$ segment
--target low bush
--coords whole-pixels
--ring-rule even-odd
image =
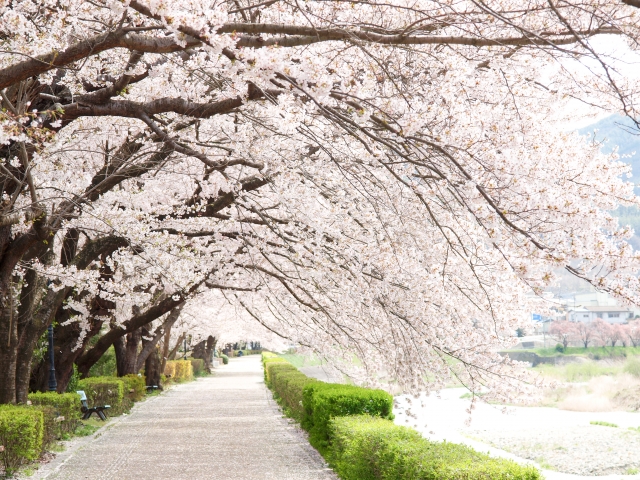
[[[326,383],[310,378],[305,375],[284,359],[265,352],[262,356],[265,374],[265,382],[273,390],[277,400],[285,409],[285,413],[297,420],[301,423],[302,427],[309,431],[311,444],[323,453],[326,448],[329,439],[328,430],[328,423],[331,418],[338,416],[366,414],[392,419],[393,396],[381,390],[374,390],[348,385]]]
[[[264,372],[265,383],[270,387],[270,368],[277,364],[282,365],[287,365],[289,370],[291,368],[296,369],[289,362],[284,359],[273,354],[266,354],[270,352],[268,352],[262,354],[262,360],[263,364]]]
[[[89,407],[109,405],[111,408],[108,414],[113,415],[118,415],[123,413],[128,410],[128,405],[124,402],[125,382],[123,379],[115,377],[90,377],[80,381],[78,385],[79,389],[84,391],[87,397]]]
[[[5,446],[0,456],[6,474],[10,474],[21,465],[28,461],[32,461],[38,458],[42,452],[44,432],[44,415],[42,409],[37,407],[5,405],[0,405],[0,445]]]
[[[189,381],[193,379],[193,369],[190,361],[186,360],[176,360],[172,361],[167,361],[167,367],[173,372],[172,377],[172,381],[180,382]],[[167,374],[167,369],[165,369],[165,374]]]
[[[174,376],[175,378],[175,369],[176,371],[175,361],[167,361],[165,365],[164,374],[168,379],[173,379]]]
[[[60,394],[53,392],[45,392],[47,393],[36,392],[28,395],[28,399],[33,405],[48,406],[52,407],[52,415],[55,422],[55,431],[57,436],[60,437],[65,433],[69,434],[74,432],[81,416],[80,408],[81,408],[80,396],[75,393],[68,393]]]
[[[229,357],[227,355],[223,354],[220,355],[220,356],[222,359],[224,365],[227,365],[229,362]]]
[[[387,392],[348,385],[314,382],[305,386],[303,392],[303,405],[305,412],[305,422],[302,426],[310,432],[310,443],[323,454],[327,447],[330,438],[329,423],[333,417],[338,417],[366,414],[375,417],[380,417],[386,419],[392,419],[393,397]]]
[[[271,384],[273,390],[279,401],[285,408],[285,413],[299,422],[306,425],[310,423],[307,417],[307,413],[303,404],[303,394],[305,387],[314,384],[323,382],[308,377],[297,370],[290,371],[284,370],[279,370],[273,377]]]
[[[202,359],[190,359],[194,376],[199,376],[204,374],[205,373],[204,366],[204,360]]]
[[[389,420],[368,416],[333,417],[328,426],[331,440],[326,457],[342,480],[539,480],[543,478],[538,470],[532,466],[523,466],[509,460],[490,457],[463,445],[444,442],[433,442],[424,438],[417,432],[411,429],[395,425]]]
[[[129,398],[132,402],[136,402],[141,400],[145,397],[146,393],[146,380],[145,376],[141,375],[133,374],[129,374],[119,378],[124,382],[125,398]]]

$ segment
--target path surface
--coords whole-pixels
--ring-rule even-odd
[[[136,405],[130,415],[117,419],[95,436],[58,455],[56,459],[39,470],[31,479],[71,480],[82,479],[101,480],[183,480],[217,479],[252,480],[333,480],[338,479],[307,441],[302,432],[283,416],[263,382],[260,358],[258,355],[230,360],[230,364],[216,369],[214,376],[202,378],[190,383],[179,385],[163,394]]]

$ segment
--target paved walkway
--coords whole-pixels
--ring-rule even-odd
[[[136,405],[130,415],[121,417],[89,439],[58,455],[56,459],[41,468],[31,479],[152,480],[198,480],[202,479],[267,480],[333,480],[338,479],[307,441],[303,433],[283,416],[263,383],[262,370],[259,355],[231,360],[229,365],[216,369],[215,375],[177,386],[163,394]]]

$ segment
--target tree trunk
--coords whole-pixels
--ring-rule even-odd
[[[124,336],[117,338],[113,345],[115,353],[117,374],[119,376],[123,376],[125,369],[126,347],[126,339]],[[83,378],[86,376],[85,372],[81,370]],[[87,375],[89,369],[87,367]],[[80,371],[80,364],[79,369]]]
[[[212,373],[211,369],[212,365],[212,358],[217,342],[217,338],[212,336],[208,336],[207,340],[205,352],[205,367],[208,373]]]
[[[89,370],[102,356],[106,351],[117,339],[134,331],[160,317],[185,302],[186,297],[196,291],[204,281],[195,284],[182,296],[177,299],[172,296],[168,296],[142,313],[136,314],[122,327],[116,327],[112,329],[100,338],[96,344],[88,351],[84,353],[77,363],[79,372],[85,377]]]
[[[214,336],[209,336],[206,341],[204,340],[200,342],[193,347],[192,354],[193,358],[203,359],[205,368],[208,373],[211,373],[212,356],[217,340]]]
[[[163,372],[160,370],[161,364],[160,354],[158,348],[154,347],[151,352],[147,357],[145,363],[145,370],[146,384],[149,386],[156,386],[160,387],[161,373]]]
[[[138,356],[136,368],[138,372],[141,370],[149,354],[155,349],[165,330],[170,328],[178,319],[182,309],[182,305],[171,311],[162,324],[156,330],[153,335],[152,340],[143,340],[143,348]],[[150,336],[150,333],[145,329],[144,336]]]
[[[1,311],[0,324],[0,404],[10,403],[12,404],[16,403],[16,371],[18,338],[17,333],[17,316],[13,310],[13,302],[8,300],[9,305],[4,306]]]
[[[164,343],[162,353],[161,365],[160,369],[163,373],[168,359],[169,353],[170,342],[171,334],[171,326],[169,326],[166,331],[164,335]]]
[[[124,372],[121,376],[129,374],[137,374],[138,372],[137,368],[138,348],[139,348],[143,333],[143,326],[129,334],[127,334],[126,351],[124,370]]]

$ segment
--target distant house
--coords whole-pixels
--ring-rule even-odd
[[[582,307],[570,308],[567,314],[567,319],[571,321],[588,323],[598,318],[600,318],[610,323],[626,323],[630,319],[634,317],[634,313],[630,308],[617,306],[586,306]]]

